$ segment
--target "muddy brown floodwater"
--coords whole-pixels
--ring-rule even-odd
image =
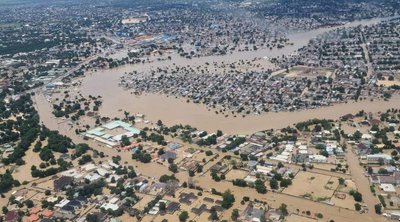
[[[140,96],[133,95],[132,91],[126,90],[118,86],[120,74],[124,72],[126,67],[118,69],[108,70],[101,71],[91,75],[86,76],[82,81],[81,91],[85,96],[90,95],[99,95],[103,97],[103,104],[100,110],[101,116],[118,117],[122,117],[123,112],[117,110],[127,111],[131,113],[142,113],[146,115],[146,118],[154,122],[160,119],[165,123],[169,125],[174,124],[188,124],[203,130],[214,131],[218,129],[222,130],[227,133],[241,133],[245,134],[272,128],[280,128],[313,118],[323,118],[336,119],[346,114],[357,112],[362,109],[366,111],[373,112],[384,111],[390,108],[400,108],[400,96],[395,94],[390,101],[376,100],[372,102],[368,101],[352,102],[344,103],[322,108],[292,112],[266,113],[259,115],[249,115],[245,117],[238,117],[218,115],[213,111],[209,111],[206,106],[201,104],[187,103],[185,99],[179,99],[169,96],[157,94],[144,94]]]
[[[69,89],[79,91],[85,96],[91,95],[95,96],[99,95],[103,97],[103,104],[100,110],[101,116],[118,117],[123,117],[123,111],[127,111],[131,113],[141,113],[146,115],[146,118],[154,122],[160,120],[169,125],[176,124],[188,124],[203,130],[212,131],[219,129],[227,133],[247,134],[262,130],[273,128],[280,128],[313,118],[321,118],[336,119],[341,116],[350,113],[354,113],[362,109],[366,111],[373,112],[384,111],[390,108],[400,108],[400,96],[395,94],[390,101],[377,100],[373,101],[350,102],[317,109],[296,111],[295,112],[266,113],[259,115],[249,115],[245,117],[235,117],[231,114],[227,117],[221,114],[217,114],[213,111],[209,111],[205,105],[191,103],[187,103],[185,99],[180,99],[169,96],[157,94],[147,94],[139,96],[132,95],[132,91],[125,90],[118,85],[123,74],[135,71],[146,74],[158,67],[172,67],[174,63],[180,66],[196,66],[216,62],[228,62],[230,63],[244,59],[249,60],[265,57],[271,57],[290,54],[306,44],[313,38],[320,34],[336,28],[323,28],[321,29],[291,34],[289,36],[293,45],[288,46],[283,49],[261,50],[249,52],[237,52],[223,56],[213,56],[189,59],[181,58],[175,54],[172,54],[172,60],[156,61],[151,63],[128,65],[113,69],[101,70],[87,75],[82,79],[82,85],[78,88]],[[347,24],[341,27],[347,27],[373,24],[388,18],[377,19],[358,21]],[[48,104],[41,102],[38,106],[47,106],[40,111],[41,118],[48,118],[52,115]],[[273,67],[268,60],[264,60],[264,67]]]

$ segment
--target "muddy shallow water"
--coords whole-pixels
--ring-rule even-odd
[[[310,110],[303,110],[294,112],[266,113],[259,115],[249,115],[244,118],[240,116],[235,117],[231,114],[227,117],[209,110],[205,105],[189,103],[184,99],[178,99],[170,96],[155,94],[149,94],[138,96],[133,95],[132,91],[126,90],[119,86],[120,78],[124,73],[135,71],[146,74],[158,67],[172,67],[174,63],[180,66],[197,66],[215,62],[222,63],[222,62],[229,63],[244,59],[251,60],[256,58],[271,57],[295,53],[295,50],[307,44],[309,40],[324,32],[331,30],[336,28],[323,28],[316,30],[289,34],[290,41],[294,43],[282,49],[269,49],[247,52],[237,52],[223,56],[213,56],[189,59],[182,58],[175,54],[171,54],[172,60],[156,61],[151,63],[128,65],[113,69],[101,70],[87,75],[82,79],[82,87],[69,89],[79,91],[85,96],[91,95],[95,96],[99,95],[103,97],[103,104],[99,111],[102,116],[117,117],[123,117],[123,111],[127,111],[131,113],[141,113],[146,115],[146,118],[154,122],[160,119],[165,123],[169,125],[174,124],[188,124],[204,130],[213,131],[220,129],[227,133],[249,133],[272,128],[282,128],[300,121],[307,120],[311,118],[324,118],[335,119],[343,115],[350,113],[354,113],[362,109],[372,112],[383,111],[390,108],[400,108],[400,96],[396,95],[388,102],[383,100],[355,102],[351,101],[347,103],[337,104],[333,106]],[[373,19],[349,23],[345,25],[347,27],[361,25],[367,25],[376,23],[384,19]],[[268,60],[262,60],[264,67],[273,67]],[[41,112],[41,115],[53,115],[48,112]],[[42,102],[38,106],[49,106]]]
[[[281,128],[302,121],[312,118],[324,118],[335,119],[345,114],[357,112],[362,109],[371,112],[385,111],[387,108],[400,108],[400,96],[396,95],[389,101],[377,100],[372,102],[370,101],[350,102],[317,109],[307,110],[302,110],[294,112],[266,113],[259,115],[249,115],[245,117],[238,117],[218,115],[213,111],[209,111],[206,106],[201,104],[187,103],[185,99],[177,99],[175,97],[157,94],[144,94],[140,96],[133,95],[131,91],[118,87],[119,75],[115,73],[115,70],[105,70],[84,78],[82,82],[81,92],[85,95],[101,95],[103,98],[103,104],[100,110],[101,115],[112,117],[117,116],[122,116],[124,113],[118,110],[128,111],[131,113],[142,113],[146,115],[146,118],[154,122],[160,119],[165,123],[170,124],[188,124],[196,127],[200,129],[212,131],[220,129],[228,133],[249,133],[272,128]]]

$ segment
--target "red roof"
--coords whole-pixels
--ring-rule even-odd
[[[39,220],[39,216],[36,214],[32,214],[28,217],[27,217],[26,221],[28,222],[32,222],[37,221]]]
[[[38,208],[34,207],[29,210],[30,212],[30,214],[36,214],[41,210]]]
[[[53,211],[47,209],[43,211],[42,214],[44,217],[52,217],[54,213]]]

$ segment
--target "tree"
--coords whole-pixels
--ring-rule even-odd
[[[324,218],[323,217],[323,214],[321,213],[316,213],[315,216],[320,219]]]
[[[362,135],[363,134],[359,131],[357,131],[353,134],[353,138],[356,140],[357,140],[361,139]]]
[[[344,185],[345,183],[345,179],[343,178],[339,178],[338,181],[339,181],[339,185]]]
[[[275,189],[273,190],[279,189],[278,181],[276,179],[272,178],[270,181],[270,185],[271,189]]]
[[[380,166],[384,165],[385,162],[383,158],[380,158],[379,157],[378,162]]]
[[[54,156],[52,152],[49,148],[45,147],[44,148],[40,150],[39,157],[40,155],[41,160],[45,161],[49,161],[50,159],[54,158]]]
[[[226,190],[222,195],[223,198],[221,206],[226,209],[228,209],[232,206],[235,201],[234,195],[232,194],[230,190]]]
[[[260,193],[264,194],[268,191],[267,190],[263,181],[259,179],[258,178],[255,182],[255,188],[258,193]]]
[[[159,155],[157,156],[163,156],[161,155],[165,154],[165,152],[163,148],[162,148],[160,149],[159,149],[157,154]]]
[[[180,221],[183,222],[187,220],[189,216],[188,217],[188,212],[186,211],[184,211],[180,213],[179,218]]]
[[[285,188],[292,184],[292,180],[290,179],[282,179],[281,183],[280,181],[280,186],[282,187],[286,187]]]
[[[213,152],[209,150],[208,150],[205,152],[206,156],[209,156],[213,155]]]
[[[79,159],[78,163],[79,165],[83,165],[87,163],[92,161],[91,155],[89,154],[85,154],[87,155],[83,155],[81,159]]]
[[[236,179],[232,181],[232,182],[234,186],[245,187],[247,186],[247,182],[243,179]]]
[[[31,208],[35,205],[34,204],[32,200],[27,200],[26,199],[25,204],[27,208]]]
[[[392,95],[390,93],[386,92],[385,92],[383,96],[384,96],[385,99],[390,99]]]
[[[8,212],[8,208],[5,206],[3,206],[2,209],[3,214],[7,214]]]
[[[169,170],[174,173],[177,173],[178,171],[178,166],[177,165],[172,163],[172,164],[169,165]]]
[[[74,149],[75,149],[75,157],[79,157],[86,153],[90,148],[87,144],[81,143],[82,144],[77,144]]]
[[[279,181],[281,181],[283,178],[281,174],[274,172],[274,177],[273,178]]]
[[[361,209],[361,205],[359,203],[355,203],[355,209],[356,211],[360,211]]]
[[[370,130],[373,131],[379,131],[380,130],[378,125],[376,125],[374,124],[371,128]]]
[[[329,157],[329,153],[325,150],[321,150],[323,151],[320,151],[320,155],[327,157]]]
[[[100,222],[99,217],[98,219],[97,215],[93,214],[88,214],[86,217],[86,221],[89,222]]]
[[[126,135],[123,135],[121,138],[121,146],[129,146],[131,143],[129,139]]]
[[[13,179],[11,172],[9,170],[5,170],[7,171],[2,175],[0,175],[0,194],[6,192],[14,186],[15,186],[15,182],[14,177]]]
[[[357,191],[355,191],[355,193],[354,191],[352,195],[354,199],[356,202],[362,202],[362,194]]]
[[[287,205],[283,203],[282,203],[279,208],[279,209],[281,212],[283,216],[287,216],[288,214]]]
[[[138,160],[143,163],[149,163],[151,160],[152,159],[150,154],[146,153],[139,152],[132,154],[132,159]]]
[[[373,172],[372,166],[371,168],[369,165],[368,170],[368,174],[372,174]]]
[[[170,175],[162,175],[159,180],[160,182],[165,183],[169,181],[175,181],[177,180],[175,176],[173,175],[168,176]]]
[[[166,204],[164,202],[160,202],[159,205],[159,210],[161,211],[165,211],[166,209]]]
[[[239,216],[239,210],[237,209],[233,209],[231,216],[231,218],[234,222],[235,221],[239,218],[240,214]]]
[[[388,174],[388,170],[383,168],[381,168],[378,170],[378,174]]]
[[[33,150],[35,152],[39,152],[42,147],[42,144],[40,140],[37,142],[36,143]]]
[[[215,208],[216,207],[211,207],[210,212],[211,213],[210,217],[212,221],[218,221],[219,219],[217,212]]]
[[[381,214],[382,212],[382,208],[381,204],[377,204],[374,206],[376,214]]]

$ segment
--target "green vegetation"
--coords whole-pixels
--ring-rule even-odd
[[[243,187],[247,187],[247,182],[243,179],[236,179],[232,181],[233,185],[236,186]]]
[[[233,209],[231,216],[231,219],[234,221],[236,221],[239,217],[240,216],[239,211],[238,209]]]
[[[149,163],[151,160],[152,159],[150,154],[146,153],[144,153],[140,150],[136,152],[137,153],[132,154],[132,159],[137,160],[143,163]]]
[[[177,178],[173,175],[162,175],[159,180],[160,182],[165,183],[171,181],[177,181]]]
[[[92,159],[91,155],[87,154],[85,155],[83,155],[81,159],[79,159],[78,163],[79,165],[83,165],[92,161]]]
[[[378,195],[378,197],[383,207],[386,207],[386,203],[384,197],[382,195]]]
[[[267,193],[267,190],[265,185],[263,181],[259,179],[258,178],[255,182],[255,188],[258,193],[262,193],[263,194]]]
[[[5,94],[0,94],[0,119],[7,119],[13,115],[23,114],[23,116],[19,117],[15,120],[10,120],[4,121],[0,123],[0,144],[11,142],[19,141],[13,152],[7,158],[3,158],[2,162],[6,165],[13,163],[20,165],[24,165],[23,157],[30,146],[35,140],[40,130],[39,122],[39,118],[35,109],[34,109],[30,95],[25,95],[21,96],[18,100],[13,101],[8,105],[3,102]]]
[[[121,138],[121,146],[127,146],[131,145],[131,143],[129,139],[126,135],[123,135]]]
[[[332,120],[324,120],[326,119],[321,120],[317,119],[312,119],[314,120],[310,120],[303,122],[297,123],[296,126],[297,129],[302,131],[307,130],[309,126],[316,125],[318,124],[319,125],[325,130],[331,130],[332,128]],[[321,128],[317,128],[317,130],[321,130]]]
[[[279,209],[281,212],[283,216],[287,216],[289,213],[287,209],[287,205],[283,203],[282,203],[279,208]]]
[[[172,163],[171,163],[168,168],[171,172],[176,173],[178,172],[178,166],[176,164]]]
[[[179,219],[181,222],[185,222],[189,217],[188,212],[186,211],[184,211],[179,214]]]
[[[8,191],[15,186],[15,187],[20,185],[19,181],[14,179],[10,171],[8,170],[6,170],[6,172],[4,174],[0,175],[0,194],[4,193]]]
[[[270,185],[271,189],[275,190],[279,189],[278,181],[274,178],[273,177],[270,181]]]
[[[350,195],[352,195],[355,201],[358,202],[362,202],[362,194],[357,191],[352,190],[351,192],[350,190]]]
[[[232,142],[231,143],[226,145],[225,150],[231,150],[244,143],[247,140],[243,137],[233,137],[235,138],[231,138],[227,139]]]
[[[355,209],[356,211],[360,211],[362,208],[360,204],[359,203],[355,203]]]
[[[376,214],[382,214],[382,208],[381,204],[376,204],[374,207]]]
[[[233,206],[234,201],[235,203],[235,198],[233,194],[232,194],[230,190],[226,190],[222,195],[223,199],[221,205],[223,208],[228,209]]]

